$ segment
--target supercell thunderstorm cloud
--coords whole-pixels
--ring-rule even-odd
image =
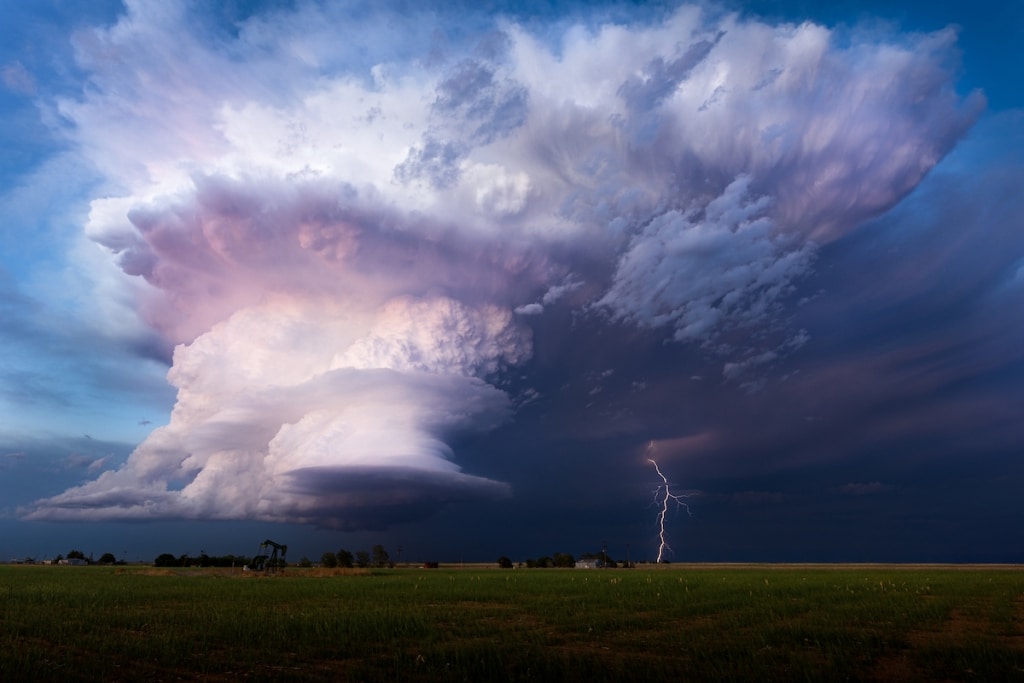
[[[468,34],[448,15],[416,11],[382,18],[370,10],[304,4],[239,21],[232,32],[192,31],[194,8],[177,2],[134,2],[114,25],[75,34],[76,62],[89,78],[83,91],[58,103],[68,137],[103,177],[92,198],[85,234],[119,270],[103,276],[156,338],[178,396],[168,423],[155,429],[121,465],[23,510],[33,520],[250,519],[299,522],[344,529],[374,529],[418,518],[449,503],[515,496],[514,486],[467,470],[452,444],[511,421],[532,389],[510,380],[535,354],[535,326],[558,309],[592,325],[661,332],[670,346],[712,356],[728,382],[754,387],[759,367],[799,350],[814,334],[790,323],[790,294],[815,271],[820,252],[902,201],[969,130],[985,106],[981,95],[958,96],[955,31],[898,35],[844,34],[813,23],[770,23],[704,7],[598,20],[582,15],[549,26],[481,13]]]

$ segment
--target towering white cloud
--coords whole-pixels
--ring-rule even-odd
[[[506,19],[490,22],[481,15],[351,18],[335,5],[310,4],[245,21],[233,34],[206,27],[186,4],[138,2],[114,26],[76,36],[80,64],[91,76],[79,99],[58,103],[76,144],[106,176],[108,194],[95,199],[86,232],[130,274],[146,281],[137,303],[141,318],[177,347],[168,377],[179,393],[170,423],[152,433],[120,469],[39,503],[27,516],[42,519],[187,517],[289,519],[346,527],[381,526],[442,502],[508,493],[504,484],[462,472],[448,443],[458,432],[491,428],[508,417],[511,404],[496,379],[531,355],[529,323],[549,305],[582,305],[620,323],[664,329],[681,342],[707,343],[726,331],[774,323],[783,295],[812,267],[815,248],[898,202],[965,132],[982,106],[980,98],[959,99],[952,82],[955,33],[838,41],[824,26],[771,25],[684,6],[656,24],[570,26],[553,39]],[[485,27],[472,41],[426,44],[421,36],[444,34],[462,22]],[[732,369],[767,362],[772,350],[732,348]]]
[[[373,311],[352,310],[329,300],[277,300],[243,308],[187,345],[178,346],[168,379],[179,391],[169,425],[158,429],[135,451],[124,468],[49,500],[46,510],[35,515],[51,519],[146,517],[300,519],[343,527],[373,525],[415,514],[415,502],[436,504],[473,495],[507,495],[506,487],[497,482],[461,474],[440,435],[495,426],[508,416],[509,402],[505,394],[478,379],[528,355],[530,341],[514,327],[509,313],[493,307],[471,309],[449,298],[420,300],[397,299]],[[365,481],[375,494],[360,497],[359,488]],[[415,495],[415,483],[421,475],[426,483]],[[330,491],[322,490],[324,480],[333,482]]]

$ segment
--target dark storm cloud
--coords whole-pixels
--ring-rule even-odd
[[[856,462],[870,454],[887,453],[896,468],[911,471],[963,455],[1011,453],[1024,436],[1016,408],[1021,403],[1024,372],[1024,330],[1013,313],[1024,305],[1021,271],[1024,240],[1017,217],[1024,215],[1024,205],[1016,189],[1024,178],[1020,162],[981,173],[942,172],[931,177],[899,208],[860,231],[821,250],[815,275],[801,283],[793,324],[810,331],[810,338],[797,355],[766,366],[772,380],[759,392],[739,400],[708,394],[701,422],[707,438],[677,449],[689,468],[719,477],[744,471],[799,470],[809,465]],[[980,132],[980,145],[998,126]]]
[[[288,490],[297,495],[280,511],[291,519],[344,530],[365,529],[385,529],[394,524],[406,523],[437,513],[439,509],[449,504],[486,499],[499,499],[509,497],[511,492],[507,484],[467,475],[452,476],[448,473],[432,473],[409,467],[378,468],[366,467],[325,467],[301,468],[288,473]]]
[[[542,397],[518,414],[520,434],[538,432],[509,442],[508,466],[497,472],[523,498],[551,513],[566,506],[588,512],[565,526],[567,540],[596,527],[614,538],[618,523],[631,530],[617,536],[617,558],[637,528],[651,528],[642,492],[654,486],[641,460],[649,439],[665,472],[682,490],[694,491],[694,518],[674,519],[671,528],[679,541],[674,559],[960,560],[1019,561],[1012,546],[1021,520],[1014,487],[1020,476],[1019,447],[1024,435],[1018,407],[1024,404],[1024,330],[1016,313],[1024,304],[1024,203],[1018,190],[1024,180],[1024,164],[1019,151],[980,173],[960,163],[1005,136],[1005,122],[997,118],[981,125],[970,142],[894,211],[819,251],[814,270],[788,297],[794,327],[808,330],[808,338],[797,354],[768,361],[757,370],[764,380],[756,392],[737,395],[723,376],[723,363],[712,355],[697,356],[660,344],[660,335],[586,324],[535,329],[535,370],[550,380],[536,383]],[[510,454],[536,443],[560,455],[542,463],[516,461]],[[545,483],[523,490],[540,469]],[[614,500],[621,490],[637,493],[631,500]],[[601,349],[580,357],[576,350],[588,345]]]

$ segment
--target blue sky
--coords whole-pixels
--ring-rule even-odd
[[[57,555],[74,548],[147,560],[160,553],[251,553],[262,538],[276,538],[305,555],[382,543],[417,559],[475,560],[597,550],[653,560],[659,546],[653,458],[693,511],[669,516],[670,559],[802,561],[1020,561],[1024,381],[1024,199],[1024,105],[1015,75],[1024,11],[1017,2],[766,2],[497,5],[425,9],[373,3],[2,3],[0,196],[0,557]]]

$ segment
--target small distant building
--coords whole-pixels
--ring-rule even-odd
[[[60,560],[59,564],[63,565],[76,566],[85,566],[89,563],[85,559],[77,558],[69,558],[67,559]]]
[[[576,561],[574,567],[584,569],[595,569],[604,567],[603,561],[595,558],[596,559],[581,559]]]

